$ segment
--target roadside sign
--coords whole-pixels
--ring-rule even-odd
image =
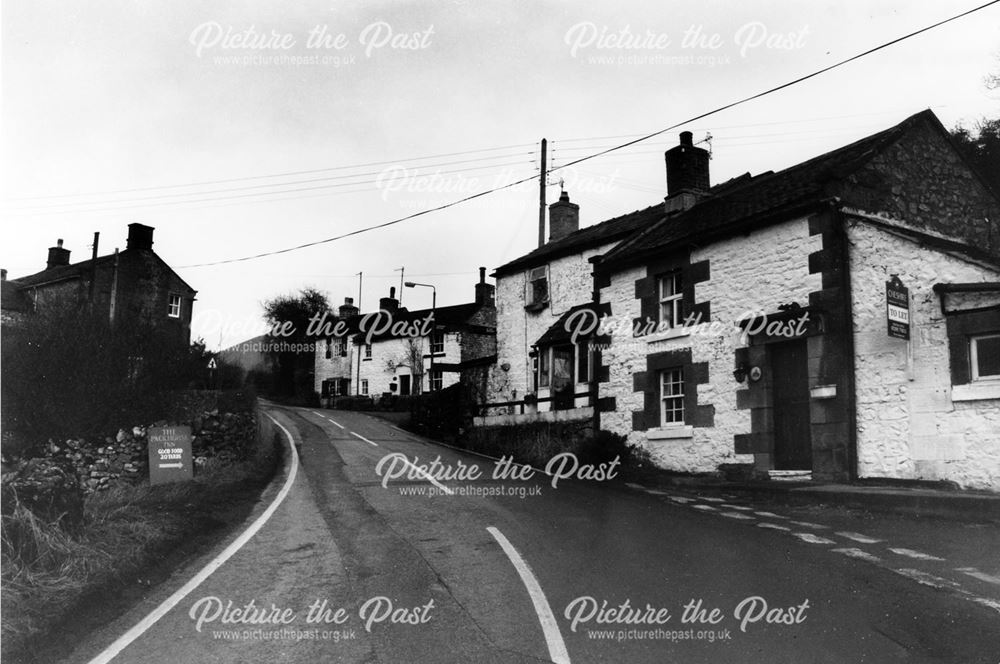
[[[150,479],[151,484],[159,484],[189,480],[193,478],[193,469],[191,445],[192,441],[191,427],[187,426],[175,426],[171,427],[153,427],[148,430],[148,448]]]
[[[214,357],[209,360],[207,367],[208,369],[213,370],[217,368],[217,365],[216,360]]]
[[[907,340],[910,338],[909,295],[908,290],[897,276],[893,275],[891,280],[886,282],[886,305],[888,333],[889,337]]]

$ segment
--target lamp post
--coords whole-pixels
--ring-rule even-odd
[[[427,287],[432,289],[432,308],[431,313],[434,324],[429,342],[430,360],[430,365],[429,369],[430,373],[428,380],[429,391],[434,391],[433,385],[434,363],[433,339],[436,327],[436,287],[431,284],[420,283],[407,281],[404,285],[408,288],[421,287]]]

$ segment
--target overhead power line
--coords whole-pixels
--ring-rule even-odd
[[[645,141],[687,124],[766,96],[813,78],[923,33],[972,14],[1000,2],[1000,0],[991,1],[916,30],[820,69],[768,89],[715,108],[664,128],[598,152],[576,159],[550,170],[560,170]],[[281,249],[238,258],[184,266],[186,268],[203,267],[241,262],[287,253],[327,243],[398,224],[413,219],[450,208],[475,199],[528,182],[535,177],[528,177],[473,194],[442,205],[423,210],[398,218],[331,237]]]

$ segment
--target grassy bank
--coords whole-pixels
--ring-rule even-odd
[[[76,634],[84,634],[119,614],[184,560],[212,545],[245,519],[280,464],[283,447],[269,421],[261,416],[256,444],[245,458],[236,462],[209,459],[190,482],[153,486],[120,484],[85,498],[83,527],[73,534],[55,524],[43,522],[20,504],[4,517],[2,561],[2,659],[6,662],[51,662]]]

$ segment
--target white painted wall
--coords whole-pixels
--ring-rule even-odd
[[[1000,399],[953,401],[947,331],[937,294],[932,291],[934,283],[1000,281],[1000,273],[920,245],[862,222],[850,228],[852,304],[854,310],[858,428],[858,460],[860,476],[953,481],[966,488],[1000,490]],[[885,283],[895,272],[911,292],[911,360],[908,360],[906,341],[889,338],[886,330]]]

